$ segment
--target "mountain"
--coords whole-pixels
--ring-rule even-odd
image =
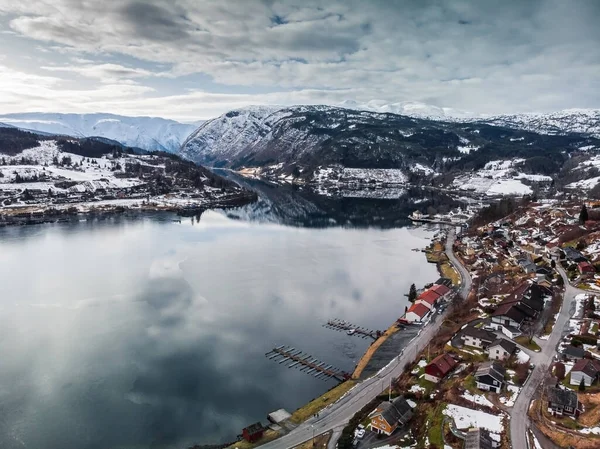
[[[151,117],[131,117],[100,113],[94,114],[26,113],[0,115],[0,122],[26,130],[36,131],[58,135],[65,135],[75,137],[87,137],[94,136],[103,137],[117,141],[126,146],[139,148],[150,151],[165,151],[173,153],[177,152],[188,135],[196,129],[198,125],[186,124],[161,118]]]
[[[390,113],[415,117],[439,120],[448,120],[474,117],[474,114],[469,112],[451,108],[441,107],[420,102],[408,101],[402,102],[390,103],[380,100],[372,100],[366,103],[361,103],[351,100],[345,100],[336,106],[348,109],[384,113]]]
[[[349,186],[363,184],[391,185],[396,184],[422,184],[458,187],[492,195],[506,193],[525,194],[535,190],[532,184],[548,185],[559,178],[563,165],[574,155],[600,149],[600,140],[589,133],[551,133],[550,125],[542,133],[524,129],[526,122],[519,122],[519,128],[509,127],[498,118],[493,124],[483,120],[444,121],[327,106],[294,106],[290,107],[249,107],[229,112],[200,126],[183,144],[180,153],[184,157],[209,166],[242,169],[248,174],[284,181],[298,180],[334,187],[326,189],[328,193],[339,191],[339,185]]]

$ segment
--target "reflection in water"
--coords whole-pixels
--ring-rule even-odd
[[[290,411],[334,385],[268,361],[264,356],[274,345],[293,345],[341,369],[351,370],[369,342],[321,327],[327,319],[337,317],[374,329],[385,328],[404,311],[409,283],[421,285],[436,278],[435,266],[426,264],[423,255],[409,249],[424,246],[426,232],[407,229],[307,229],[232,220],[219,213],[207,212],[197,221],[172,222],[172,217],[129,219],[116,218],[99,222],[0,229],[0,448],[69,448],[174,447],[231,440],[248,424],[265,418],[267,413],[282,407]]]

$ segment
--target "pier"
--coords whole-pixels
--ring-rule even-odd
[[[340,382],[350,378],[350,374],[342,371],[332,366],[318,360],[302,351],[292,347],[286,346],[280,346],[265,354],[267,358],[280,364],[289,363],[287,368],[297,368],[301,371],[314,376],[320,379],[327,379],[334,378]]]
[[[382,331],[375,331],[358,326],[340,319],[329,320],[326,324],[322,325],[329,329],[340,331],[344,331],[351,335],[360,337],[365,338],[371,338],[375,340],[382,335]]]

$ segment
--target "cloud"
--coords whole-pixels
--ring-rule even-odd
[[[41,66],[57,76],[81,76],[106,84],[130,84],[157,77],[173,80],[158,87],[149,80],[140,102],[156,103],[161,96],[166,106],[174,95],[192,100],[198,94],[186,92],[179,81],[195,75],[204,77],[195,90],[221,93],[220,102],[209,107],[224,113],[226,105],[239,102],[239,91],[247,94],[246,100],[262,99],[255,92],[267,92],[281,103],[308,96],[321,102],[334,102],[344,91],[349,99],[364,101],[380,98],[390,102],[412,100],[486,113],[600,106],[600,87],[597,74],[600,63],[600,4],[590,0],[567,4],[559,0],[510,1],[501,3],[461,1],[335,1],[297,0],[283,1],[233,0],[218,2],[199,2],[191,0],[128,0],[104,3],[63,0],[19,2],[0,0],[0,14],[4,14],[6,30],[28,39],[32,47],[42,46],[54,56],[75,54],[88,61],[63,64],[51,60]],[[208,105],[201,105],[196,110],[199,119]],[[17,58],[9,48],[0,50]],[[109,101],[87,106],[98,108]]]

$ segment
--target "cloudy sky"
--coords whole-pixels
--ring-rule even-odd
[[[73,112],[110,112],[128,115],[155,115],[187,121],[209,118],[236,107],[254,104],[338,103],[344,100],[397,102],[416,101],[479,113],[500,113],[600,107],[600,0],[527,0],[503,1],[355,0],[24,0],[0,0],[0,113],[32,111]]]

